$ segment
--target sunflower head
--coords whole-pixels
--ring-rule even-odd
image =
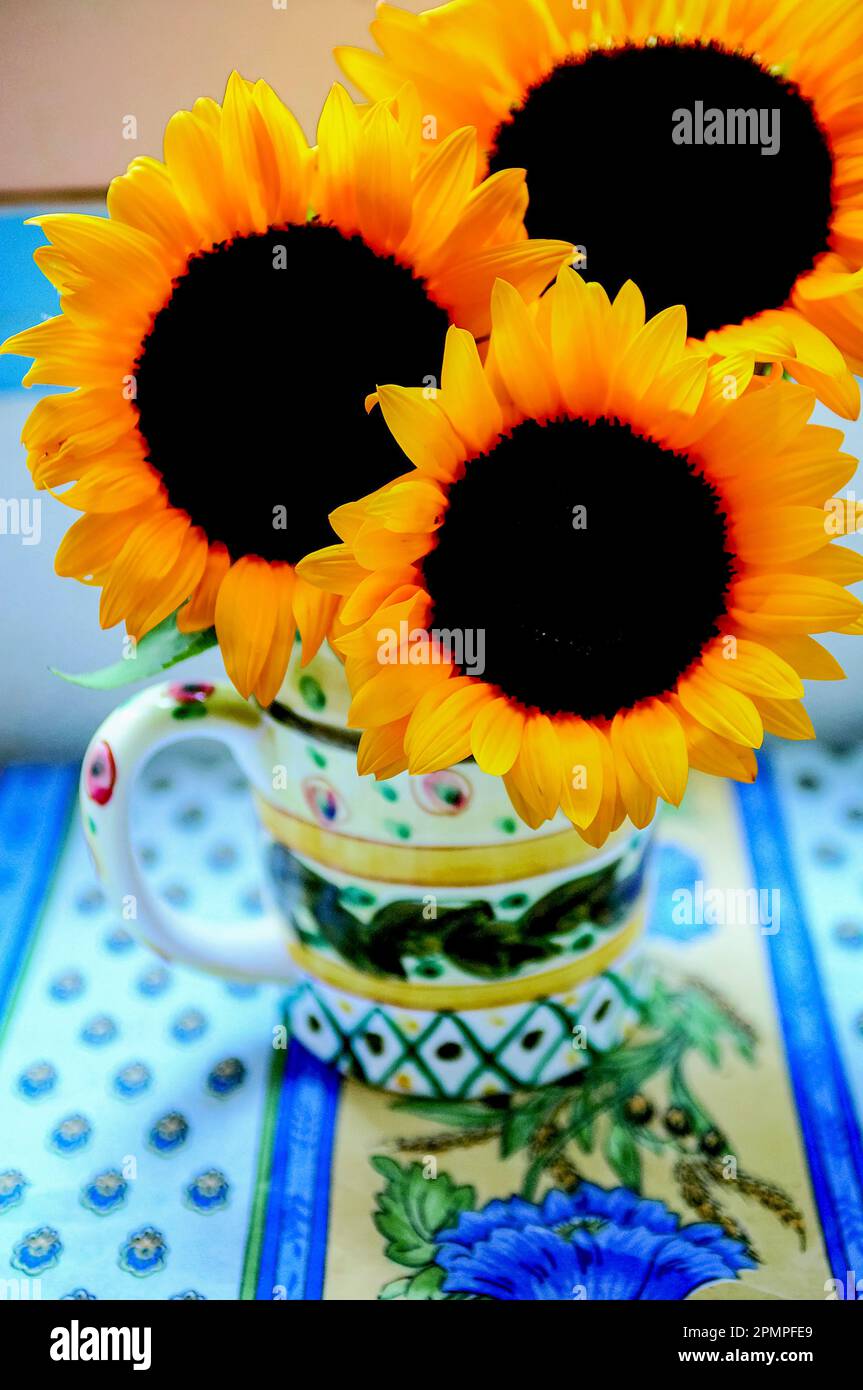
[[[863,372],[863,9],[858,0],[827,0],[816,6],[785,0],[769,4],[740,0],[634,0],[576,6],[569,0],[460,0],[416,16],[382,3],[371,31],[381,51],[336,50],[344,72],[365,92],[380,99],[410,77],[417,85],[423,110],[443,139],[455,124],[470,123],[479,131],[478,173],[525,167],[531,199],[525,223],[531,236],[566,236],[583,249],[586,271],[613,296],[629,277],[640,285],[651,314],[677,302],[687,305],[690,333],[704,340],[713,353],[773,364],[776,381],[785,370],[843,416],[856,416],[860,394],[851,372]]]
[[[281,685],[297,627],[307,661],[333,625],[339,597],[311,586],[296,572],[297,561],[331,537],[326,514],[347,496],[375,488],[393,474],[400,456],[377,411],[369,415],[363,402],[378,380],[432,379],[450,323],[487,333],[491,283],[501,274],[530,299],[545,287],[573,250],[566,243],[527,240],[522,222],[527,201],[522,170],[503,171],[475,187],[476,132],[458,128],[421,160],[422,126],[416,92],[409,86],[361,111],[337,85],[324,105],[314,150],[270,87],[231,76],[222,105],[205,98],[170,119],[162,161],[140,157],[109,187],[107,218],[65,214],[35,219],[49,239],[35,259],[60,293],[60,315],[11,338],[2,349],[36,358],[24,381],[73,388],[39,401],[24,429],[33,480],[82,514],[56,554],[57,571],[102,587],[100,621],[108,628],[122,619],[137,638],[177,609],[180,629],[191,632],[215,625],[229,674],[240,692],[270,703]]]
[[[862,630],[863,605],[844,588],[863,575],[862,557],[832,544],[836,508],[824,504],[853,474],[856,460],[840,451],[841,433],[808,423],[814,394],[795,384],[756,393],[687,345],[685,310],[677,306],[647,320],[641,292],[628,282],[611,302],[602,286],[567,268],[533,311],[502,281],[493,290],[491,339],[484,364],[470,333],[453,327],[447,333],[440,392],[386,385],[377,392],[381,412],[414,468],[331,516],[342,542],[302,561],[299,574],[343,595],[341,649],[354,696],[349,722],[362,729],[359,771],[429,773],[472,755],[484,771],[504,777],[514,807],[534,827],[562,810],[591,844],[601,844],[626,815],[640,828],[652,819],[658,798],[680,803],[691,767],[749,782],[765,730],[797,739],[812,736],[800,679],[841,677],[842,671],[811,633]]]

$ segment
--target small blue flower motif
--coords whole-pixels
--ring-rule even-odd
[[[20,1204],[23,1199],[25,1190],[29,1184],[21,1172],[17,1170],[7,1170],[0,1173],[0,1213]]]
[[[228,994],[237,999],[249,999],[255,997],[259,992],[259,987],[256,983],[241,981],[230,981],[225,984],[225,989]]]
[[[99,911],[105,904],[105,898],[101,889],[95,886],[91,886],[81,891],[75,901],[76,910],[83,915],[91,915]]]
[[[97,1296],[82,1287],[78,1287],[61,1296],[60,1301],[97,1301]]]
[[[17,1087],[20,1094],[27,1099],[38,1099],[50,1093],[56,1085],[58,1077],[57,1069],[49,1062],[41,1060],[27,1067],[18,1078]]]
[[[138,992],[146,997],[154,998],[159,996],[165,992],[171,981],[171,974],[164,966],[156,965],[144,971],[137,981]]]
[[[113,1087],[116,1093],[124,1099],[134,1099],[147,1091],[152,1082],[152,1074],[147,1066],[139,1060],[128,1064],[119,1070],[113,1081]]]
[[[227,1205],[229,1189],[228,1181],[223,1173],[214,1168],[201,1173],[188,1184],[185,1190],[186,1203],[193,1209],[202,1213],[209,1213],[223,1208]]]
[[[167,1155],[172,1153],[183,1146],[188,1138],[189,1128],[188,1122],[183,1115],[178,1112],[170,1112],[162,1117],[154,1124],[149,1133],[148,1140],[150,1147],[160,1154]]]
[[[50,1140],[50,1146],[56,1152],[63,1155],[68,1155],[78,1152],[88,1144],[92,1134],[92,1126],[90,1121],[83,1115],[76,1113],[65,1117],[55,1127],[51,1133]]]
[[[84,991],[85,984],[82,974],[76,970],[69,970],[54,978],[49,987],[49,994],[56,1002],[67,1002],[79,997]]]
[[[13,1267],[28,1275],[37,1275],[57,1264],[63,1251],[63,1247],[58,1233],[55,1229],[46,1226],[29,1231],[13,1247],[11,1262]]]
[[[101,1215],[108,1214],[124,1204],[128,1194],[128,1183],[119,1170],[111,1169],[98,1174],[84,1186],[81,1195],[81,1203],[94,1213]]]
[[[443,1289],[501,1300],[681,1300],[705,1284],[735,1278],[741,1269],[755,1268],[755,1261],[741,1242],[726,1235],[718,1225],[704,1223],[681,1225],[679,1216],[659,1201],[644,1199],[624,1188],[607,1190],[585,1182],[572,1194],[553,1189],[538,1206],[519,1197],[489,1202],[480,1212],[462,1212],[455,1227],[440,1233],[436,1262],[446,1273]]]
[[[81,1030],[81,1038],[83,1042],[92,1046],[103,1046],[116,1038],[118,1031],[116,1022],[107,1015],[101,1015],[93,1018]]]
[[[109,932],[104,939],[105,949],[114,954],[122,954],[134,948],[135,944],[135,939],[127,929],[119,927]]]
[[[155,1273],[164,1267],[168,1253],[168,1248],[162,1233],[153,1227],[143,1227],[131,1233],[126,1242],[120,1247],[119,1260],[120,1267],[131,1274],[142,1277]]]
[[[206,1084],[208,1092],[215,1097],[225,1098],[241,1087],[246,1077],[246,1067],[240,1059],[233,1057],[229,1057],[218,1062],[209,1073]]]
[[[169,1301],[206,1301],[206,1296],[199,1292],[193,1289],[188,1289],[169,1296]]]
[[[178,1042],[187,1043],[197,1040],[207,1030],[208,1022],[204,1014],[198,1009],[190,1008],[178,1015],[171,1027],[171,1034]]]

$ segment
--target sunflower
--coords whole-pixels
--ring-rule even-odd
[[[382,483],[400,454],[376,413],[367,417],[363,401],[376,382],[403,375],[419,381],[436,369],[450,322],[487,333],[489,295],[495,276],[503,276],[528,298],[548,285],[573,248],[561,242],[528,242],[522,223],[527,200],[523,171],[503,171],[475,187],[476,135],[457,129],[424,162],[417,159],[422,133],[416,95],[408,88],[363,112],[336,85],[321,112],[317,149],[311,151],[292,115],[264,82],[249,83],[234,73],[222,104],[203,98],[168,122],[163,162],[139,157],[108,189],[108,218],[68,214],[33,218],[49,238],[35,259],[61,294],[61,314],[8,340],[2,349],[36,358],[24,381],[76,388],[39,401],[23,431],[36,486],[63,490],[60,500],[85,514],[68,532],[56,555],[56,571],[102,587],[100,621],[107,628],[124,619],[130,633],[139,638],[176,609],[183,632],[215,626],[228,672],[240,692],[270,703],[282,683],[296,627],[308,661],[331,625],[338,600],[297,576],[296,561],[331,537],[326,515],[337,502]]]
[[[455,125],[469,123],[480,131],[480,171],[526,167],[531,202],[525,222],[530,236],[566,236],[584,250],[583,267],[613,296],[628,277],[642,288],[650,314],[680,302],[687,307],[690,332],[716,354],[771,363],[776,381],[784,369],[840,414],[852,419],[859,410],[859,390],[850,372],[863,372],[863,9],[859,0],[826,0],[811,6],[796,0],[595,0],[577,7],[569,0],[457,0],[416,16],[382,3],[371,29],[382,55],[351,48],[336,50],[343,70],[365,93],[381,99],[409,77],[416,82],[428,128],[444,138]]]
[[[611,304],[603,287],[566,268],[533,311],[501,280],[493,288],[491,337],[485,364],[469,332],[449,329],[439,392],[385,385],[376,393],[382,413],[414,469],[330,517],[343,542],[304,559],[299,572],[332,588],[350,570],[365,577],[346,586],[338,646],[353,694],[348,723],[361,728],[360,773],[430,773],[472,755],[484,771],[503,776],[516,811],[533,828],[562,810],[589,843],[598,846],[626,815],[640,828],[652,820],[658,798],[679,804],[690,768],[751,782],[764,731],[805,739],[814,732],[801,703],[801,678],[830,679],[844,672],[810,633],[863,630],[863,605],[843,587],[863,577],[863,557],[829,542],[840,526],[833,493],[852,477],[856,460],[840,451],[841,431],[808,423],[815,394],[796,384],[726,399],[725,373],[686,346],[686,310],[675,306],[647,321],[641,292],[628,281]]]

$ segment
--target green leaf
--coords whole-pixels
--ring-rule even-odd
[[[452,1293],[444,1291],[442,1286],[447,1272],[434,1263],[425,1267],[415,1274],[391,1281],[382,1287],[378,1295],[379,1300],[389,1301],[399,1298],[408,1300],[463,1301],[473,1296],[461,1293]]]
[[[376,1227],[387,1241],[386,1254],[392,1261],[417,1270],[433,1264],[436,1251],[435,1237],[438,1232],[456,1223],[461,1212],[473,1208],[476,1198],[475,1190],[469,1186],[458,1187],[445,1172],[434,1178],[424,1178],[422,1165],[416,1162],[403,1166],[386,1156],[375,1156],[371,1161],[374,1168],[384,1177],[386,1185],[377,1197],[378,1208],[374,1218]]]
[[[93,672],[75,675],[50,668],[53,674],[70,683],[92,689],[114,689],[155,676],[183,660],[198,655],[216,645],[217,640],[214,628],[192,634],[180,633],[176,623],[176,614],[172,614],[139,640],[134,650],[134,656]]]
[[[378,1299],[386,1301],[406,1296],[412,1282],[410,1275],[405,1277],[391,1281],[382,1287],[378,1295]]]
[[[441,1287],[447,1272],[433,1263],[421,1271],[409,1281],[409,1287],[404,1296],[409,1300],[440,1300],[448,1298],[446,1294]]]
[[[721,1060],[721,1054],[719,1045],[715,1038],[709,1035],[705,1035],[694,1041],[695,1047],[706,1059],[713,1067],[719,1067]]]
[[[578,1102],[573,1105],[570,1118],[567,1127],[567,1131],[583,1153],[590,1154],[593,1150],[596,1115],[580,1096]]]
[[[629,1130],[623,1125],[616,1123],[611,1128],[604,1150],[605,1156],[611,1168],[624,1186],[638,1192],[641,1187],[641,1159],[638,1147]]]
[[[505,1121],[501,1136],[501,1157],[506,1158],[529,1145],[539,1130],[560,1103],[556,1095],[550,1100],[545,1093],[531,1098],[519,1107],[511,1110]]]
[[[480,1102],[454,1102],[414,1099],[403,1099],[393,1103],[392,1109],[405,1110],[417,1115],[425,1120],[460,1128],[472,1128],[500,1127],[502,1120],[501,1111],[484,1105]]]

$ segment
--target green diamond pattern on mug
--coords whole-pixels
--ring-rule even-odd
[[[326,1010],[311,990],[304,990],[293,1002],[291,1008],[291,1024],[292,1034],[321,1059],[330,1062],[337,1062],[343,1049],[343,1037],[331,1020]]]
[[[483,1055],[471,1033],[459,1017],[448,1014],[440,1014],[417,1048],[418,1053],[426,1063],[430,1072],[446,1090],[448,1094],[461,1094],[466,1084],[483,1064]]]
[[[359,1064],[364,1075],[372,1084],[383,1085],[386,1077],[398,1066],[404,1055],[405,1040],[389,1016],[376,1008],[350,1038],[351,1051]]]
[[[650,974],[637,951],[622,962],[617,962],[614,974],[590,981],[558,998],[532,1000],[495,1007],[463,1009],[458,1012],[408,1009],[370,1003],[322,981],[304,978],[286,1002],[292,1032],[316,1055],[367,1082],[401,1094],[443,1098],[468,1098],[553,1083],[585,1066],[592,1051],[604,1051],[621,1041],[636,1018],[631,999],[644,995]]]
[[[572,1050],[572,1025],[566,1012],[542,1002],[526,1013],[519,1026],[499,1055],[499,1060],[506,1071],[525,1086],[536,1084],[538,1077],[543,1074],[544,1064],[552,1053],[556,1053],[562,1040],[568,1040]]]

